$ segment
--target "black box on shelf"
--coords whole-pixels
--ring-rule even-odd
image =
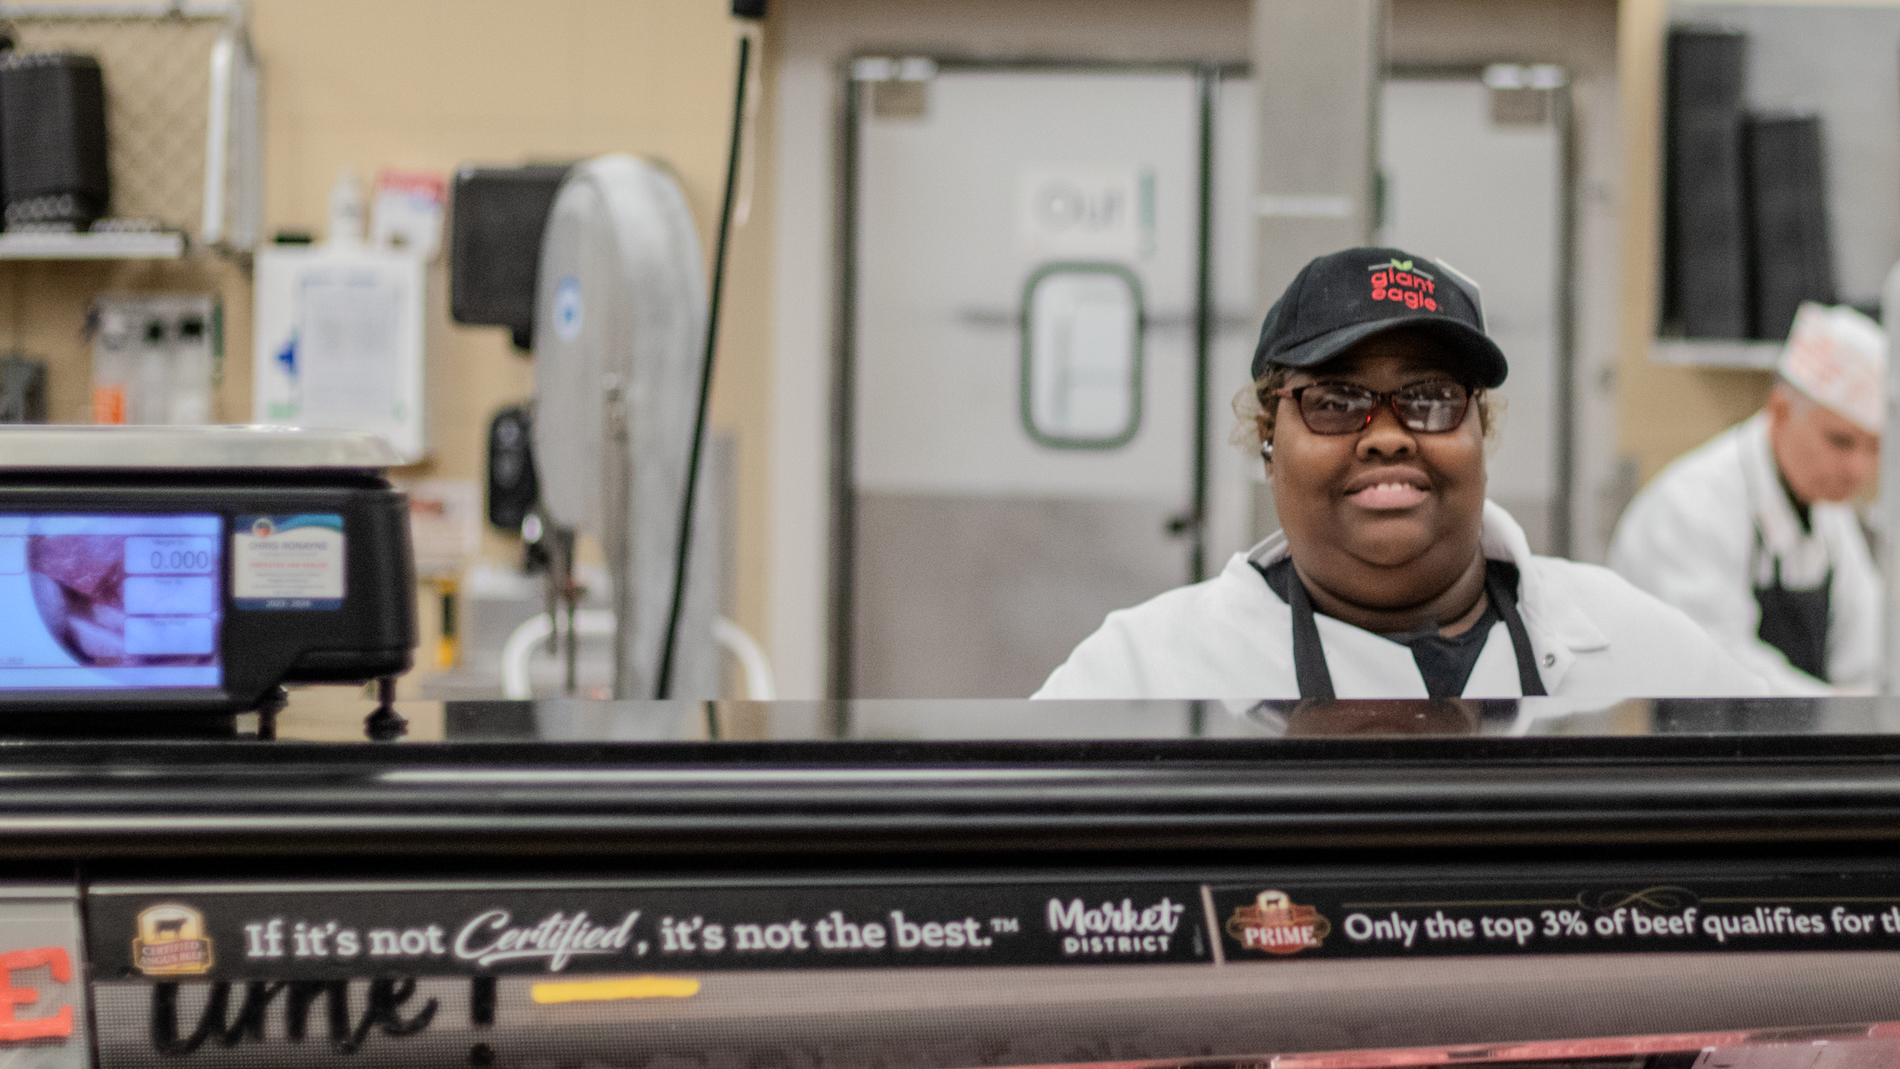
[[[1667,52],[1663,320],[1691,338],[1745,338],[1751,336],[1743,152],[1746,35],[1738,30],[1679,25],[1670,31]]]
[[[1836,299],[1823,170],[1822,119],[1813,115],[1750,115],[1747,124],[1746,149],[1755,337],[1776,341],[1787,337],[1799,304],[1809,300],[1832,304]]]
[[[84,229],[105,213],[109,198],[103,70],[94,57],[65,53],[11,53],[0,57],[0,189],[4,189],[4,214],[7,228]]]

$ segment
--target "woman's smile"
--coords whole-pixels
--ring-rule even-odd
[[[1348,483],[1345,494],[1347,500],[1362,508],[1373,511],[1400,511],[1413,508],[1423,503],[1430,494],[1430,480],[1424,473],[1410,468],[1379,468],[1356,477]]]

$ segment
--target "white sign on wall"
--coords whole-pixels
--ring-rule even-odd
[[[473,479],[424,479],[399,484],[409,498],[412,548],[418,574],[425,576],[452,576],[460,574],[480,551],[483,487]]]
[[[1023,173],[1018,186],[1017,241],[1020,253],[1035,259],[1095,259],[1132,260],[1150,255],[1154,247],[1154,171],[1133,166],[1122,168],[1031,168]]]
[[[255,269],[255,326],[253,418],[258,423],[377,433],[387,439],[408,463],[420,460],[426,452],[424,388],[426,265],[420,254],[354,247],[271,247],[258,252]]]

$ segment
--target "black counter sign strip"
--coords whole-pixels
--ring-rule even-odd
[[[806,1003],[859,1008],[908,988],[908,999],[964,1001],[997,988],[994,976],[1048,971],[1099,976],[1187,969],[1204,975],[1211,956],[1198,884],[1128,884],[696,886],[314,885],[95,886],[88,898],[89,939],[104,1066],[150,1064],[154,1057],[191,1064],[292,1066],[336,1063],[494,1065],[623,1053],[644,1022],[738,1021],[748,1013]],[[902,1031],[886,1020],[867,1033],[888,1044]]]
[[[1718,881],[1635,880],[1601,884],[1566,883],[1395,885],[1257,885],[1209,887],[1209,898],[1227,962],[1333,958],[1631,953],[1900,950],[1900,880],[1875,875],[1828,879],[1777,879]]]
[[[722,887],[421,887],[333,890],[315,886],[264,888],[95,889],[88,902],[94,974],[111,979],[348,980],[374,974],[449,976],[795,969],[1199,962],[1210,960],[1198,884],[1083,884]]]

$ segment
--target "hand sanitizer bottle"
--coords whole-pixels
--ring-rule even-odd
[[[130,422],[146,425],[169,423],[169,403],[172,376],[171,323],[158,309],[150,309],[141,326],[136,370],[137,386],[128,406]]]
[[[93,340],[92,395],[92,422],[96,424],[123,424],[128,422],[134,363],[132,325],[126,311],[115,304],[107,304],[100,308],[98,327]]]
[[[176,322],[168,422],[182,425],[202,425],[212,422],[211,403],[213,362],[209,329],[206,316],[195,310],[186,310]]]

